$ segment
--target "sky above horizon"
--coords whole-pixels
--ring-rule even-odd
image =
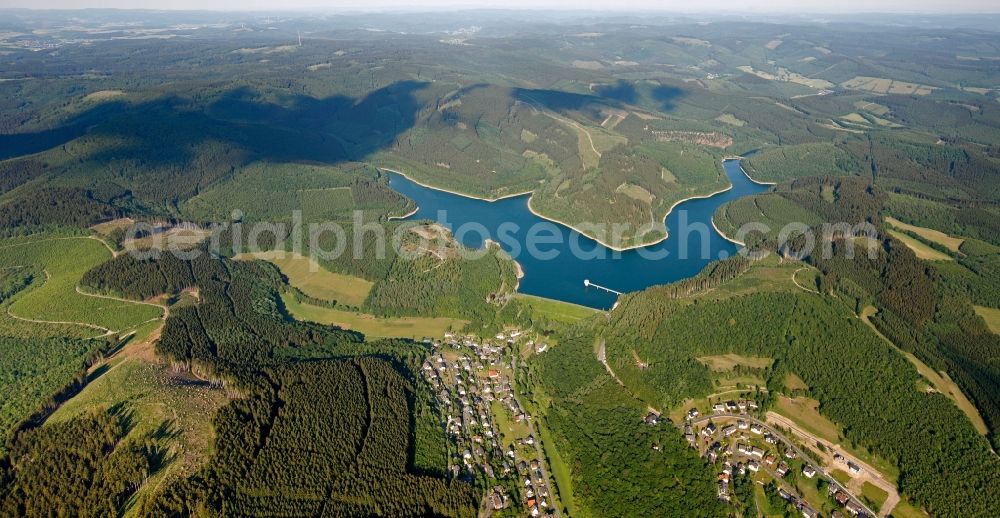
[[[43,9],[67,9],[100,8],[198,10],[321,10],[326,11],[349,10],[434,10],[460,8],[611,10],[617,11],[638,10],[651,10],[685,12],[731,11],[741,12],[834,13],[867,12],[920,12],[950,14],[1000,12],[1000,3],[995,0],[842,0],[835,2],[812,0],[762,0],[755,2],[735,0],[703,0],[696,2],[669,0],[628,0],[612,3],[602,0],[421,0],[414,1],[396,0],[147,0],[0,0],[0,7],[13,7]]]

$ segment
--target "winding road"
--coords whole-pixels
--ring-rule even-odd
[[[796,274],[801,271],[811,269],[807,265],[806,267],[802,267],[794,271],[791,276],[794,284],[801,289],[805,291],[810,293],[819,294],[820,292],[814,289],[811,289],[804,286],[797,281]]]
[[[164,311],[161,316],[144,321],[128,328],[116,331],[109,328],[87,322],[73,321],[57,321],[31,318],[17,315],[12,312],[12,305],[7,305],[6,313],[9,317],[20,321],[39,324],[58,325],[76,325],[100,331],[103,333],[91,338],[101,338],[120,333],[127,330],[136,328],[144,324],[158,320],[166,320],[169,315],[169,310],[167,306],[144,301],[139,301],[106,295],[83,292],[77,284],[74,291],[83,296],[112,300],[124,303],[146,305],[156,307]],[[100,242],[111,254],[113,259],[119,255],[105,240],[93,235],[87,236],[76,236],[58,237],[29,241],[8,246],[13,247],[47,241],[81,239],[90,239]],[[42,269],[46,283],[51,279],[47,270]]]

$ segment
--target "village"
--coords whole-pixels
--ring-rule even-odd
[[[689,408],[681,425],[685,439],[709,464],[718,466],[717,491],[719,499],[729,502],[735,498],[735,488],[738,484],[749,482],[753,485],[741,496],[755,498],[757,509],[769,504],[766,500],[777,497],[786,508],[792,508],[806,518],[828,516],[832,518],[855,517],[873,517],[877,515],[811,458],[808,452],[791,441],[779,431],[758,418],[760,409],[757,401],[740,399],[714,403],[709,414],[703,416],[697,408]],[[853,475],[859,474],[863,468],[836,452],[833,458]],[[656,418],[651,415],[646,418],[647,423]]]
[[[449,472],[452,477],[485,483],[488,491],[480,513],[486,516],[561,516],[552,487],[540,439],[536,434],[533,418],[525,409],[518,398],[515,376],[518,359],[524,354],[541,354],[547,350],[549,344],[529,338],[526,333],[515,329],[487,338],[446,333],[442,339],[430,342],[434,351],[423,364],[423,375],[433,388],[442,415],[444,428],[449,440]]]
[[[482,484],[487,489],[480,516],[562,516],[557,493],[532,414],[520,403],[516,377],[517,362],[530,354],[543,354],[550,345],[516,328],[487,338],[445,332],[443,338],[430,341],[433,352],[422,365],[423,378],[432,386],[449,443],[448,472],[451,477]],[[729,503],[739,499],[735,489],[741,482],[752,484],[750,496],[757,500],[758,510],[765,500],[773,500],[807,518],[875,517],[879,516],[813,460],[808,453],[762,419],[760,404],[752,399],[714,402],[704,415],[696,406],[688,409],[678,427],[687,441],[708,463],[719,468],[716,486],[718,498]],[[837,452],[832,457],[852,476],[864,469]],[[640,423],[658,427],[665,419],[652,410]]]

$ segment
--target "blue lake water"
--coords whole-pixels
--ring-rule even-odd
[[[482,248],[486,239],[496,241],[521,264],[524,274],[517,291],[602,309],[611,308],[618,296],[597,288],[584,286],[584,280],[625,293],[694,276],[711,261],[730,256],[737,252],[738,246],[719,235],[712,226],[711,219],[717,208],[728,201],[767,190],[767,186],[754,183],[741,171],[739,160],[726,160],[723,166],[733,188],[708,198],[688,200],[674,207],[666,220],[668,239],[641,249],[616,252],[565,226],[551,222],[529,212],[527,195],[491,202],[462,196],[422,186],[399,174],[390,173],[390,186],[416,203],[419,209],[407,220],[436,220],[452,230],[460,243],[471,248]],[[528,242],[535,243],[529,251]]]

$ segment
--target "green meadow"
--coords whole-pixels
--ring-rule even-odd
[[[77,291],[77,283],[84,273],[92,267],[112,258],[112,253],[100,240],[84,237],[41,237],[36,239],[8,242],[0,241],[0,268],[34,266],[43,270],[47,278],[38,286],[32,286],[8,307],[9,315],[18,319],[44,322],[67,323],[93,328],[95,336],[107,331],[118,332],[131,329],[145,322],[162,317],[163,310],[154,306],[83,294]]]

